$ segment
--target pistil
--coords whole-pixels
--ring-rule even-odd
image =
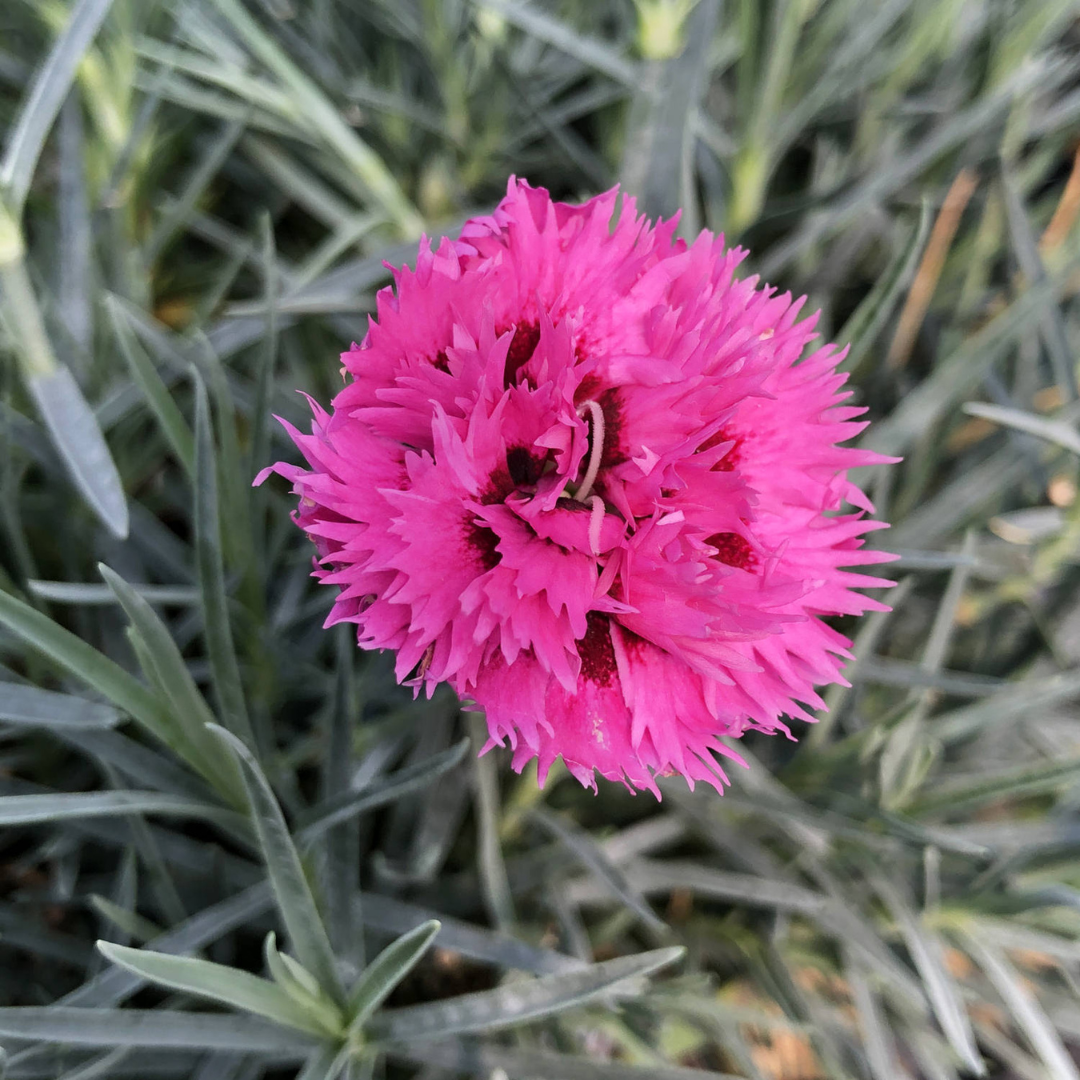
[[[581,404],[577,411],[579,416],[583,416],[587,412],[591,421],[588,465],[584,476],[573,498],[580,502],[587,502],[600,468],[604,448],[605,426],[603,410],[597,401],[590,400]]]

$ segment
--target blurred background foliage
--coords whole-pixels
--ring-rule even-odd
[[[0,668],[0,1029],[8,1077],[451,1077],[658,1080],[724,1075],[759,1080],[1080,1077],[1080,642],[1077,349],[1080,344],[1080,6],[1073,0],[121,0],[5,0],[0,18]],[[326,401],[340,381],[336,353],[363,334],[374,294],[424,231],[437,236],[497,202],[511,173],[575,199],[622,182],[654,216],[681,211],[684,234],[708,227],[751,249],[746,270],[809,298],[825,335],[853,345],[843,364],[875,423],[864,443],[906,460],[864,478],[890,530],[874,540],[898,554],[891,611],[856,624],[851,685],[829,690],[830,712],[795,741],[744,739],[753,764],[723,797],[665,780],[663,802],[604,783],[596,797],[555,771],[543,792],[496,753],[474,759],[483,724],[445,692],[417,702],[394,685],[389,661],[320,628],[330,600],[310,583],[310,547],[291,524],[284,485],[249,489],[258,467],[294,452],[268,414],[305,422],[299,387]]]

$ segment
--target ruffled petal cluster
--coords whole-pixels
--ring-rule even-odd
[[[366,339],[343,354],[346,382],[327,413],[315,403],[311,435],[288,428],[309,466],[273,465],[300,497],[296,520],[318,547],[314,576],[338,589],[328,624],[354,622],[362,648],[394,650],[398,680],[430,692],[442,680],[485,710],[492,744],[509,744],[516,769],[537,757],[541,781],[558,756],[581,782],[595,787],[595,774],[656,792],[655,776],[675,772],[723,787],[722,759],[739,757],[723,740],[751,729],[788,733],[784,717],[811,719],[806,709],[823,707],[815,687],[839,681],[849,642],[821,617],[882,608],[857,590],[889,583],[852,569],[887,557],[862,547],[870,506],[847,472],[886,459],[844,445],[864,428],[835,369],[843,353],[831,344],[808,352],[816,319],[797,319],[802,302],[735,273],[746,253],[705,232],[690,244],[674,237],[675,221],[650,224],[613,190],[578,206],[553,202],[546,191],[513,180],[494,214],[469,221],[457,240],[421,245],[415,269],[396,269],[394,287],[381,290]]]

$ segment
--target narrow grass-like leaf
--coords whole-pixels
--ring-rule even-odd
[[[984,941],[976,933],[965,933],[962,938],[965,949],[976,961],[994,985],[1015,1021],[1022,1030],[1054,1080],[1080,1080],[1080,1072],[1057,1031],[1034,995],[1002,951]]]
[[[108,706],[76,697],[19,684],[0,683],[0,721],[11,724],[52,729],[70,729],[79,730],[111,728],[121,720],[118,713]]]
[[[214,723],[215,719],[189,672],[181,654],[165,625],[142,596],[107,566],[100,564],[99,571],[109,587],[113,591],[146,648],[155,681],[162,687],[171,712],[188,749],[187,755],[193,766],[217,787],[226,797],[234,800],[238,798],[239,773],[235,767],[229,767],[214,739],[208,733],[207,724]]]
[[[420,923],[434,919],[442,925],[435,942],[441,947],[458,952],[467,957],[512,970],[516,969],[542,975],[581,970],[586,966],[582,961],[551,949],[537,947],[519,939],[439,913],[412,903],[371,892],[364,892],[360,897],[366,925],[396,935],[408,933]]]
[[[499,13],[530,36],[551,45],[585,64],[630,87],[638,83],[638,72],[633,64],[601,40],[586,35],[535,6],[529,6],[516,0],[473,0],[477,5]]]
[[[77,96],[70,92],[61,110],[58,144],[58,233],[56,245],[57,259],[57,311],[72,349],[72,362],[79,369],[83,368],[92,351],[94,320],[92,293],[95,285],[92,260],[93,237],[88,192],[83,114]]]
[[[307,824],[302,823],[297,838],[304,844],[309,843],[329,829],[359,814],[394,801],[416,791],[425,789],[439,777],[457,767],[464,758],[469,746],[468,740],[462,740],[456,745],[417,764],[408,766],[357,791],[350,791],[315,806],[307,816]]]
[[[44,64],[38,71],[17,119],[11,129],[0,165],[0,191],[5,191],[13,210],[22,210],[40,154],[53,123],[70,89],[80,63],[109,11],[113,0],[78,0],[65,27],[56,40]]]
[[[111,606],[119,602],[115,594],[108,586],[90,583],[53,581],[32,579],[27,582],[27,587],[34,595],[53,603],[84,606]],[[132,584],[131,588],[150,604],[181,606],[194,606],[200,602],[199,592],[191,586],[165,586]]]
[[[1018,262],[1026,278],[1032,282],[1045,281],[1047,276],[1030,221],[1013,178],[1006,168],[1001,177],[1007,220]],[[1057,383],[1067,401],[1075,401],[1079,395],[1076,377],[1076,354],[1070,343],[1061,311],[1057,303],[1048,306],[1040,327]]]
[[[894,1080],[897,1073],[889,1038],[879,1005],[864,973],[850,957],[846,957],[844,972],[858,1016],[863,1039],[863,1045],[873,1080]]]
[[[196,374],[195,477],[195,529],[199,588],[201,593],[205,636],[213,681],[227,729],[238,735],[249,745],[254,745],[254,737],[248,716],[241,677],[230,625],[222,554],[216,464],[207,394],[201,378]]]
[[[196,951],[240,927],[260,918],[273,906],[270,890],[265,882],[261,882],[202,910],[166,932],[147,942],[158,952],[187,953]],[[87,1007],[117,1004],[134,994],[144,983],[142,979],[123,969],[108,968],[61,999],[58,1005]]]
[[[629,980],[644,977],[677,961],[685,953],[681,946],[656,950],[600,963],[582,971],[544,977],[530,983],[515,983],[492,990],[376,1014],[368,1028],[374,1036],[385,1041],[411,1043],[416,1040],[495,1030],[548,1016],[585,1003]]]
[[[146,942],[161,935],[161,927],[127,907],[121,906],[100,895],[91,894],[89,901],[94,910],[120,932],[124,935],[125,940],[106,939],[115,944],[126,945],[128,940]],[[133,850],[127,857],[134,866],[135,857]]]
[[[99,1080],[99,1078],[117,1075],[114,1071],[129,1055],[131,1051],[126,1047],[119,1047],[112,1051],[97,1057],[86,1064],[65,1072],[57,1076],[56,1080]]]
[[[899,189],[947,151],[969,140],[995,122],[1018,96],[1039,84],[1044,92],[1066,77],[1065,66],[1050,70],[1046,66],[1035,62],[1021,65],[1003,82],[965,108],[950,115],[900,158],[886,162],[864,182],[843,193],[826,210],[808,216],[803,225],[788,239],[777,246],[761,264],[761,273],[771,280],[796,257],[824,236]]]
[[[938,936],[920,921],[894,887],[883,878],[877,876],[874,880],[875,888],[896,920],[914,964],[922,979],[934,1012],[950,1044],[970,1071],[978,1076],[986,1075],[986,1068],[975,1042],[970,1020],[966,1012],[961,991],[945,965],[943,944]]]
[[[264,775],[252,753],[236,736],[215,725],[209,728],[236,757],[241,766],[253,822],[269,875],[274,896],[285,927],[299,960],[317,979],[322,988],[338,1006],[344,1005],[345,997],[328,937],[283,814]]]
[[[530,814],[543,828],[560,840],[612,895],[633,912],[654,932],[665,935],[670,932],[667,924],[655,914],[643,897],[634,887],[619,868],[609,860],[601,849],[585,831],[572,827],[553,814],[537,809]]]
[[[340,1029],[340,1016],[327,1015],[323,1024],[316,1023],[311,1012],[301,1009],[294,1000],[274,983],[239,969],[190,957],[182,957],[127,947],[100,940],[96,946],[108,960],[150,982],[178,991],[195,994],[312,1034],[325,1036],[336,1034]]]
[[[208,786],[175,756],[155,751],[140,741],[118,731],[65,728],[57,727],[52,732],[60,739],[103,764],[114,767],[123,775],[141,786],[196,799],[205,799],[211,794]]]
[[[143,256],[148,266],[157,260],[175,234],[183,227],[208,185],[212,182],[244,132],[244,118],[234,120],[226,124],[202,154],[188,178],[180,195],[168,208],[157,224],[144,246]]]
[[[468,715],[469,727],[477,755],[473,762],[473,792],[478,834],[477,857],[483,899],[489,916],[497,928],[504,933],[510,932],[516,922],[516,913],[507,873],[499,830],[499,823],[501,816],[499,787],[493,757],[478,755],[487,737],[487,731],[481,714],[471,711]]]
[[[1074,782],[1080,770],[1080,759],[1074,756],[1063,760],[1055,760],[979,776],[972,780],[960,778],[939,785],[916,801],[907,811],[914,815],[951,813],[999,799],[1021,797],[1053,790]]]
[[[330,229],[342,228],[352,217],[355,210],[325,183],[297,162],[291,154],[279,148],[270,140],[250,136],[243,142],[243,149],[267,176],[291,199]]]
[[[983,418],[1010,428],[1028,433],[1063,447],[1075,454],[1080,455],[1080,436],[1074,426],[1062,421],[1040,416],[1020,409],[979,402],[968,402],[963,405],[963,411],[969,415]]]
[[[849,344],[849,350],[842,363],[842,370],[855,371],[866,356],[892,314],[901,296],[910,283],[923,250],[933,217],[929,200],[923,199],[919,218],[907,242],[896,253],[869,293],[836,334],[836,339],[841,345]]]
[[[945,713],[932,722],[932,730],[936,738],[946,743],[953,743],[975,735],[992,727],[1024,717],[1080,697],[1080,669],[1044,677],[1027,679],[1010,685],[986,700]]]
[[[323,882],[327,929],[333,947],[342,962],[343,980],[348,984],[364,967],[364,941],[356,898],[361,860],[359,822],[352,818],[348,823],[328,831],[323,840],[324,861]],[[354,770],[352,750],[356,719],[360,712],[355,673],[355,645],[347,627],[335,633],[336,669],[327,705],[320,779],[323,802],[331,801],[350,792]]]
[[[140,1046],[161,1049],[223,1050],[244,1053],[306,1057],[314,1041],[309,1035],[252,1017],[175,1011],[167,1009],[131,1010],[48,1006],[44,1007],[0,1007],[0,1037],[90,1047]]]
[[[936,366],[932,374],[906,395],[894,411],[878,424],[864,440],[866,446],[888,454],[904,453],[936,423],[960,399],[971,392],[994,363],[1004,355],[1020,335],[1031,330],[1055,298],[1054,284],[1048,281],[1032,287]]]
[[[175,749],[177,745],[172,720],[168,712],[143,685],[117,664],[44,615],[6,593],[0,592],[0,623],[34,649],[100,693],[119,708],[127,712],[157,737]]]
[[[623,869],[631,884],[644,895],[663,895],[675,888],[683,888],[701,895],[784,911],[799,911],[811,914],[822,910],[828,905],[828,898],[807,888],[788,882],[767,879],[748,874],[716,870],[687,861],[663,860],[654,861],[638,859]],[[565,886],[565,893],[579,903],[610,899],[610,890],[591,879],[579,879]]]
[[[159,792],[122,790],[75,793],[58,792],[40,795],[0,795],[0,825],[7,826],[35,824],[62,820],[134,814],[159,814],[197,818],[217,823],[236,835],[243,836],[248,832],[246,820],[232,811],[207,803]]]
[[[247,46],[284,83],[287,97],[295,103],[295,107],[356,174],[395,222],[403,236],[418,236],[423,226],[421,219],[404,194],[393,175],[378,156],[363,142],[321,90],[259,25],[238,0],[213,0],[214,4],[234,28]]]
[[[276,944],[276,935],[272,930],[264,939],[264,956],[267,968],[273,980],[281,989],[298,1003],[310,1007],[321,997],[325,999],[314,976],[291,957],[279,951]],[[336,1007],[328,1002],[329,1008],[336,1012]]]
[[[81,494],[115,536],[122,539],[127,537],[129,524],[127,503],[119,473],[94,414],[69,370],[58,363],[54,370],[45,374],[32,374],[27,379],[27,387],[53,440]]]
[[[350,993],[347,1011],[350,1031],[358,1032],[394,989],[408,974],[428,950],[439,931],[441,924],[434,919],[422,924],[396,940],[378,955],[364,971]]]
[[[741,1076],[699,1068],[654,1064],[643,1066],[592,1057],[581,1057],[522,1047],[510,1047],[468,1039],[453,1039],[435,1043],[421,1042],[390,1047],[388,1053],[391,1058],[471,1076],[500,1076],[527,1077],[531,1080],[744,1080]]]
[[[696,219],[692,181],[693,147],[692,122],[707,84],[710,50],[719,12],[719,0],[699,0],[685,27],[686,44],[678,55],[666,60],[649,62],[644,69],[627,123],[626,146],[619,176],[627,191],[640,197],[640,210],[653,218],[670,217],[681,209]],[[682,224],[690,235],[697,231],[692,222]]]
[[[266,309],[266,326],[265,343],[259,357],[256,378],[256,390],[252,426],[252,472],[258,471],[267,463],[269,439],[269,402],[270,390],[277,363],[278,335],[277,303],[279,289],[276,250],[272,220],[268,214],[261,219],[263,280]]]
[[[194,438],[190,428],[152,362],[136,339],[125,309],[113,296],[108,295],[105,302],[112,324],[115,336],[133,379],[142,392],[175,456],[190,477],[194,477]]]
[[[334,1042],[318,1048],[309,1058],[297,1075],[295,1080],[336,1080],[341,1076],[353,1051],[350,1046],[338,1047]]]

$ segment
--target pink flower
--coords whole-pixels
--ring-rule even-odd
[[[365,341],[342,355],[348,377],[329,414],[315,403],[312,435],[288,428],[310,469],[279,463],[272,469],[292,481],[300,502],[296,521],[317,544],[316,578],[339,589],[328,623],[354,622],[362,648],[395,650],[398,680],[429,692],[442,680],[486,710],[491,745],[510,743],[515,769],[538,756],[541,782],[557,755],[583,784],[595,787],[594,773],[656,792],[655,775],[674,772],[721,787],[727,780],[719,759],[740,757],[721,740],[751,729],[789,734],[783,716],[812,720],[806,709],[823,707],[814,686],[839,682],[849,642],[821,617],[883,608],[854,590],[890,583],[842,568],[888,558],[861,547],[863,534],[884,525],[861,516],[871,507],[846,470],[887,460],[840,444],[863,430],[835,368],[843,353],[829,344],[801,358],[816,319],[796,320],[802,302],[734,274],[745,253],[704,232],[691,244],[674,238],[674,220],[651,226],[626,198],[614,228],[615,190],[576,206],[552,202],[547,192],[513,180],[494,214],[469,221],[457,241],[422,242],[415,270],[395,270],[396,289],[383,289]]]

